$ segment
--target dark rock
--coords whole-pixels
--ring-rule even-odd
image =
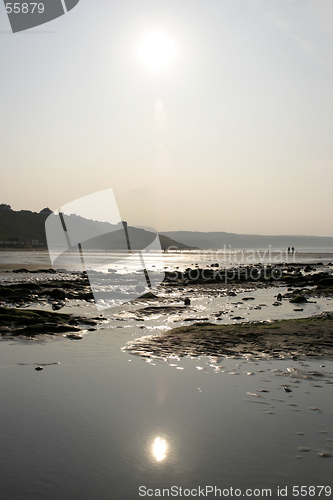
[[[34,369],[37,371],[40,371],[44,369],[42,368],[44,367],[38,366]]]
[[[83,293],[79,293],[78,295],[78,298],[81,300],[93,300],[94,298],[93,292],[87,292]]]
[[[11,300],[24,299],[26,299],[29,295],[29,291],[16,289],[18,288],[14,286],[8,287],[10,286],[1,286],[0,289],[0,297],[3,298]]]
[[[331,275],[329,273],[325,272],[320,272],[316,274],[313,274],[311,277],[313,281],[318,282],[319,282],[325,279],[330,279],[331,277]]]
[[[64,307],[65,303],[64,302],[61,302],[57,303],[53,303],[52,306],[52,310],[57,311],[55,310],[59,310]]]
[[[154,299],[156,299],[158,298],[155,294],[151,292],[148,292],[146,293],[140,297],[139,296],[136,300]]]
[[[66,337],[72,340],[80,340],[84,337],[82,335],[74,334],[67,334]]]
[[[35,274],[43,273],[44,274],[54,274],[57,272],[52,268],[48,268],[50,269],[42,269],[30,271],[30,273]]]
[[[63,289],[55,288],[49,292],[49,294],[50,296],[55,299],[59,299],[62,300],[66,298],[66,293]]]
[[[303,295],[299,295],[293,298],[288,302],[292,303],[300,303],[307,302],[307,300]]]
[[[326,279],[322,279],[318,282],[318,286],[328,287],[333,286],[333,278],[324,278]]]
[[[40,310],[31,310],[0,307],[1,334],[12,337],[19,336],[24,336],[33,337],[37,335],[46,334],[51,335],[72,332],[79,332],[80,328],[76,325],[83,327],[83,325],[95,326],[97,321],[83,317],[75,317],[69,314],[65,314]]]
[[[190,299],[189,298],[185,298],[184,300],[184,304],[185,306],[189,306],[191,303]]]

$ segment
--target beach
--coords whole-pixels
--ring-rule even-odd
[[[174,486],[183,490],[213,485],[225,492],[237,489],[243,494],[248,488],[264,497],[263,489],[270,489],[272,498],[277,496],[278,488],[287,487],[290,495],[295,485],[332,487],[331,472],[333,446],[332,407],[333,368],[332,356],[333,306],[330,279],[333,269],[327,260],[281,265],[283,278],[275,281],[270,274],[250,275],[250,269],[272,269],[268,264],[215,266],[214,257],[202,266],[197,255],[170,256],[156,271],[166,270],[166,279],[151,292],[126,303],[97,311],[86,274],[50,270],[41,255],[33,266],[31,253],[19,262],[4,263],[26,271],[1,273],[1,341],[0,346],[2,447],[0,453],[3,466],[2,498],[78,498],[89,499],[94,497],[127,500],[142,497],[143,492]]]

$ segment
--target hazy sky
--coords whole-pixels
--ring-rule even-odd
[[[333,1],[328,0],[82,0],[69,14],[32,30],[12,35],[3,3],[0,3],[0,57],[1,63],[0,160],[1,170],[0,203],[10,203],[15,210],[26,209],[38,211],[46,206],[55,209],[80,197],[113,187],[121,216],[131,224],[152,226],[159,230],[192,230],[266,234],[300,234],[333,236],[332,214],[333,158]],[[139,47],[146,34],[163,32],[175,49],[172,61],[163,69],[150,68],[139,57]]]

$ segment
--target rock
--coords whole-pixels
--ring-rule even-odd
[[[83,292],[78,294],[78,298],[81,300],[93,300],[94,298],[93,292]]]
[[[0,297],[6,299],[10,301],[14,301],[19,299],[23,299],[25,300],[30,296],[29,291],[20,289],[14,286],[1,286],[0,289]]]
[[[327,278],[319,280],[318,285],[318,286],[325,287],[329,287],[333,286],[333,278]]]
[[[155,295],[155,294],[151,292],[148,292],[143,295],[137,298],[136,300],[155,299],[159,298]]]
[[[52,306],[52,310],[57,311],[55,310],[59,310],[64,307],[65,303],[64,302],[61,302],[57,303],[53,303]]]
[[[293,298],[288,302],[292,303],[300,303],[307,302],[307,300],[303,295],[299,295]]]
[[[332,457],[332,454],[329,452],[325,450],[320,451],[318,452],[318,456],[319,456],[323,458],[328,458]]]
[[[38,366],[34,369],[37,371],[40,371],[44,369],[42,368],[44,367]]]
[[[54,274],[57,272],[52,268],[48,268],[50,269],[42,269],[30,271],[30,273],[36,274],[39,273]]]
[[[80,325],[82,329],[85,325],[93,326],[99,323],[91,318],[80,317],[76,317],[69,314],[65,314],[40,310],[22,309],[0,307],[0,312],[1,334],[7,337],[24,336],[33,337],[37,335],[46,334],[50,335],[74,332],[80,332],[80,328],[75,325]]]
[[[190,299],[189,298],[185,298],[184,300],[184,304],[185,306],[189,306],[191,303]]]
[[[282,296],[280,292],[277,296],[277,301],[282,301]]]
[[[66,298],[66,293],[63,289],[55,288],[49,292],[49,294],[50,296],[55,299],[59,299],[62,300]]]
[[[289,393],[293,391],[287,386],[284,386],[284,388],[285,392]]]

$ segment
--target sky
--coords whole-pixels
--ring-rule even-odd
[[[38,212],[47,205],[53,210],[90,194],[112,188],[122,218],[132,225],[151,226],[157,230],[222,231],[237,233],[333,236],[332,210],[333,160],[333,0],[139,0],[80,0],[79,4],[65,15],[39,27],[15,34],[11,32],[4,5],[0,2],[0,163],[1,167],[0,202],[10,204],[15,211],[25,209]],[[162,67],[149,65],[142,55],[142,44],[152,32],[164,36],[172,48],[172,58]]]

